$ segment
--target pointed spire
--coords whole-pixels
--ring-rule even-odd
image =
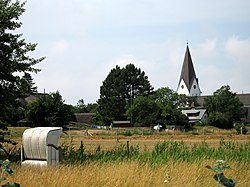
[[[192,60],[188,45],[188,41],[187,40],[187,45],[185,54],[182,68],[179,82],[179,85],[182,79],[183,79],[189,91],[190,91],[192,84],[195,78],[196,79],[197,79],[196,76]]]

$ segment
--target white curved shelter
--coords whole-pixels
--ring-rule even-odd
[[[62,133],[62,128],[60,127],[37,127],[35,128],[31,128],[24,131],[23,135],[23,139],[21,151],[21,161],[22,165],[54,165],[58,163],[59,161],[59,149],[58,144],[60,136]]]

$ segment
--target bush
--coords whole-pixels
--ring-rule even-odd
[[[201,126],[202,127],[210,125],[209,124],[207,120],[203,120],[205,121],[200,121],[195,123],[195,126]]]
[[[213,126],[220,128],[222,128],[229,129],[233,127],[233,124],[226,115],[226,114],[218,112],[216,112],[211,114],[210,113],[209,119],[209,123]]]
[[[121,134],[125,136],[132,136],[134,134],[129,130],[127,130],[121,133]]]
[[[243,123],[238,123],[235,125],[235,129],[237,133],[238,134],[247,134],[248,130],[247,129]]]

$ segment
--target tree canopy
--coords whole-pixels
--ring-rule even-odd
[[[179,95],[175,92],[167,87],[163,87],[158,89],[152,94],[149,97],[141,96],[135,98],[133,103],[131,107],[129,107],[126,113],[127,116],[131,116],[133,122],[134,122],[135,126],[147,126],[151,127],[159,123],[160,124],[164,127],[167,125],[180,125],[185,126],[186,129],[188,126],[188,121],[187,117],[183,114],[178,106]]]
[[[0,0],[0,121],[6,121],[10,112],[24,92],[21,91],[23,80],[20,76],[21,73],[28,73],[32,72],[36,73],[40,70],[35,68],[34,69],[34,65],[42,61],[45,58],[40,58],[36,59],[29,56],[30,52],[34,51],[37,45],[38,44],[27,43],[23,37],[22,39],[22,34],[16,34],[16,29],[20,28],[22,24],[19,20],[19,18],[25,10],[24,7],[25,3],[20,3],[20,1]]]
[[[180,107],[179,109],[179,105],[182,105],[183,97],[184,99],[183,95],[179,95],[171,89],[167,87],[163,87],[156,90],[152,97],[154,98],[156,103],[160,106],[161,110],[160,116],[158,117],[157,122],[162,124],[163,126],[168,125],[181,125],[186,127],[184,128],[188,128],[188,118],[183,114],[182,113]]]
[[[151,127],[158,122],[159,119],[161,114],[161,108],[151,97],[139,96],[138,97],[134,99],[133,105],[130,107],[129,108],[126,113],[130,118],[134,125],[137,126],[144,126]]]
[[[242,104],[236,95],[237,94],[230,91],[230,86],[227,85],[223,86],[214,92],[212,96],[205,98],[205,108],[208,110],[209,114],[209,119],[211,124],[220,128],[231,128],[233,127],[233,123],[239,120],[240,120],[240,116],[241,108]]]
[[[34,126],[42,126],[40,127],[47,126],[55,126],[53,127],[67,125],[68,123],[72,118],[73,114],[72,107],[68,105],[64,104],[64,101],[58,91],[56,93],[46,94],[41,96],[36,100],[30,103],[27,107],[27,114],[26,114],[29,120],[32,121]]]
[[[104,122],[110,122],[113,120],[123,120],[127,118],[125,114],[126,112],[126,106],[132,105],[134,99],[138,96],[146,96],[151,94],[153,89],[144,71],[142,72],[140,68],[136,68],[133,64],[128,64],[125,68],[121,68],[117,66],[113,69],[110,72],[106,78],[103,82],[103,84],[100,89],[100,98],[98,101],[99,106],[98,110],[103,119]]]

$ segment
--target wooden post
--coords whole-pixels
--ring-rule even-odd
[[[130,152],[129,145],[129,141],[127,141],[127,156],[129,159]]]

